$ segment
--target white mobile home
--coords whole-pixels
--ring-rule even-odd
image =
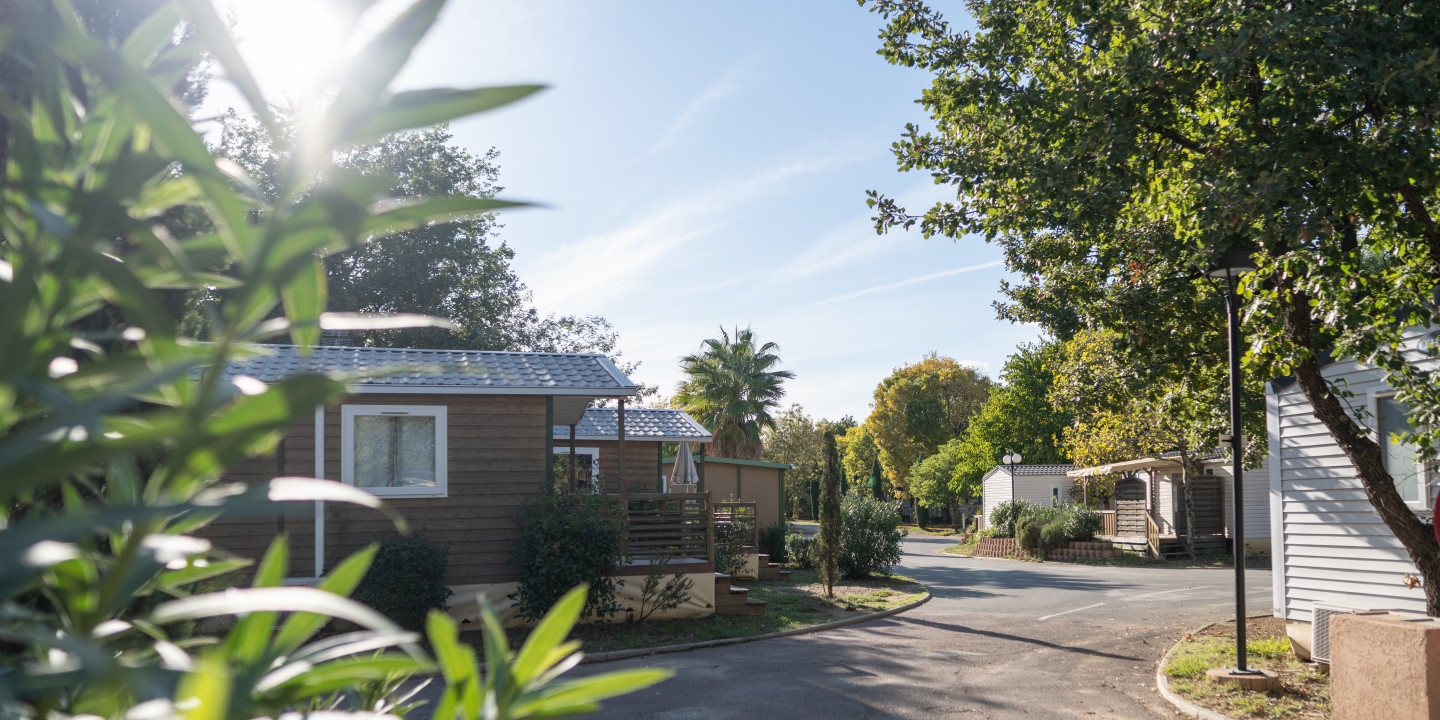
[[[1173,453],[1157,457],[1142,458],[1070,471],[1069,475],[1082,484],[1089,477],[1118,474],[1122,478],[1116,482],[1114,518],[1106,518],[1106,536],[1122,545],[1135,547],[1148,546],[1149,524],[1154,522],[1157,544],[1149,552],[1170,555],[1183,552],[1180,538],[1187,533],[1179,457]],[[1230,460],[1217,450],[1200,458],[1200,475],[1191,479],[1196,521],[1197,550],[1218,550],[1230,543],[1234,535],[1234,484]],[[1270,552],[1270,532],[1267,463],[1258,468],[1246,470],[1242,479],[1245,545],[1250,552]]]
[[[993,510],[1001,503],[1020,498],[1041,505],[1065,505],[1071,502],[1070,491],[1075,482],[1066,474],[1073,469],[1073,465],[1019,465],[1011,466],[997,465],[982,478],[982,510],[984,518],[989,518]]]
[[[1350,608],[1425,611],[1424,591],[1408,584],[1406,575],[1417,572],[1409,556],[1369,502],[1353,464],[1317,418],[1301,389],[1290,380],[1277,380],[1266,387],[1272,525],[1280,530],[1273,555],[1273,586],[1275,615],[1286,619],[1292,638],[1308,648],[1314,603],[1329,603]],[[1397,442],[1394,433],[1408,430],[1407,408],[1395,398],[1382,370],[1348,359],[1329,363],[1321,369],[1327,381],[1352,393],[1346,401],[1353,416],[1381,442],[1385,464],[1412,508],[1420,517],[1430,517],[1439,477],[1415,459],[1414,448]],[[1435,367],[1438,361],[1416,351],[1411,361]],[[1417,330],[1406,339],[1413,348],[1423,338],[1434,340]]]

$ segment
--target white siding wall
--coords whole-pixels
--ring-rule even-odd
[[[1367,498],[1352,464],[1313,414],[1312,407],[1296,384],[1267,397],[1270,455],[1269,491],[1273,502],[1272,517],[1281,521],[1282,541],[1273,545],[1276,615],[1293,620],[1310,622],[1312,602],[1324,601],[1362,607],[1425,611],[1424,593],[1419,588],[1407,589],[1401,582],[1404,575],[1415,570],[1402,546],[1380,519]],[[1351,407],[1367,407],[1370,391],[1387,389],[1382,371],[1346,360],[1324,368],[1325,378],[1352,392]],[[1246,475],[1260,481],[1262,474]]]
[[[1259,468],[1244,470],[1245,518],[1245,534],[1248,539],[1270,538],[1269,472],[1267,459]],[[1183,512],[1183,502],[1178,482],[1179,468],[1162,468],[1157,471],[1161,478],[1158,488],[1158,508],[1162,533],[1175,533],[1174,520],[1177,512]],[[1230,465],[1226,463],[1207,462],[1204,467],[1222,479],[1226,531],[1233,526],[1233,478]]]
[[[1055,475],[1038,475],[1018,474],[1014,476],[1015,484],[1015,498],[1027,500],[1040,505],[1049,505],[1051,501],[1051,487],[1057,485],[1061,486],[1062,502],[1071,502],[1069,493],[1074,484],[1074,480],[1063,474]],[[983,479],[983,511],[987,519],[996,506],[1011,499],[1010,476],[1004,468],[990,471]]]
[[[1162,534],[1173,534],[1177,532],[1173,521],[1175,508],[1181,504],[1176,502],[1176,494],[1177,485],[1169,481],[1169,477],[1172,473],[1169,468],[1163,468],[1146,474],[1147,482],[1158,482],[1155,491],[1159,529]],[[1146,492],[1151,492],[1148,484]],[[1178,467],[1173,474],[1178,474]]]

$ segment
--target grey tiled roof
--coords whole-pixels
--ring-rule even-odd
[[[634,395],[637,387],[601,354],[540,353],[321,346],[312,348],[309,356],[302,356],[297,345],[261,345],[267,354],[229,364],[226,377],[249,376],[270,384],[298,374],[321,373],[360,386],[423,388],[466,388],[475,391],[490,390],[499,393],[515,391],[543,394],[565,394],[615,396]]]
[[[1014,466],[1014,475],[1064,475],[1075,467],[1072,465],[1028,465],[1023,464]],[[1003,473],[1008,473],[1010,467],[1003,465],[996,465],[992,472],[997,470]]]
[[[682,410],[670,409],[626,408],[626,439],[707,442],[712,440],[711,433]],[[576,439],[615,439],[618,435],[618,411],[614,408],[591,408],[586,410],[581,421],[576,427]],[[569,440],[569,425],[554,425],[552,434],[556,440]]]

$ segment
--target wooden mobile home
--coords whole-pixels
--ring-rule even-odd
[[[633,397],[637,387],[603,355],[330,347],[311,348],[308,355],[293,345],[264,346],[265,354],[226,368],[229,378],[250,377],[269,384],[303,374],[322,374],[347,381],[352,394],[330,407],[316,407],[312,418],[287,430],[274,455],[254,458],[233,467],[224,479],[259,483],[278,476],[311,476],[336,480],[367,490],[404,515],[414,530],[450,547],[448,583],[457,588],[511,582],[518,577],[507,561],[517,530],[514,519],[526,501],[539,495],[552,480],[557,434],[584,423],[592,399]],[[352,551],[392,532],[387,520],[372,510],[316,502],[303,507],[293,504],[276,516],[220,519],[204,531],[219,547],[257,559],[277,534],[288,534],[292,550],[288,576],[293,583],[311,582]],[[619,422],[600,456],[600,467],[622,477],[655,478],[658,469],[656,442],[626,445]]]

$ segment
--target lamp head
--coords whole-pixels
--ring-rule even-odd
[[[1021,464],[1022,460],[1022,455],[1017,452],[1011,456],[1014,464]]]
[[[1257,269],[1253,257],[1256,252],[1256,248],[1245,246],[1236,246],[1221,253],[1213,259],[1204,269],[1207,275],[1214,278],[1225,279],[1237,278],[1245,273],[1252,272]]]

